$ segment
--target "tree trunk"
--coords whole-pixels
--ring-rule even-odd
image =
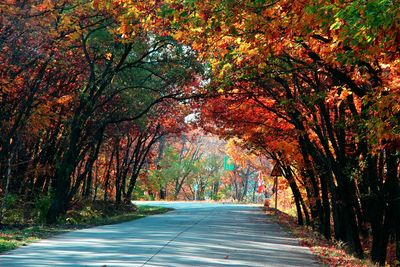
[[[291,171],[290,166],[284,165],[283,163],[279,163],[280,167],[283,171],[284,176],[287,180],[291,189],[295,202],[297,214],[297,220],[299,225],[304,225],[304,221],[301,207],[302,197],[298,187],[293,176],[292,169]]]
[[[104,193],[103,200],[106,202],[108,198],[108,196],[107,191],[110,184],[110,178],[112,165],[114,157],[115,151],[115,147],[113,146],[111,155],[108,166],[107,167],[105,178],[104,189]]]
[[[305,164],[305,172],[311,184],[312,198],[310,201],[311,202],[315,201],[315,210],[311,212],[314,214],[314,218],[317,216],[319,220],[319,232],[326,237],[326,233],[324,230],[324,224],[327,220],[324,220],[324,211],[320,197],[320,191],[311,161],[309,157],[310,155],[313,159],[316,156],[309,153],[309,149],[312,149],[309,143],[304,137],[300,137],[299,141],[302,154]]]
[[[69,203],[67,199],[70,192],[71,182],[71,176],[77,166],[79,153],[78,148],[78,144],[82,130],[81,127],[83,120],[78,114],[77,110],[71,123],[71,129],[68,142],[69,144],[67,150],[64,154],[62,160],[57,165],[53,178],[52,183],[52,190],[51,203],[46,218],[46,222],[50,224],[55,224],[59,216],[66,212]]]
[[[14,152],[12,151],[11,151],[10,155],[7,161],[7,166],[5,175],[4,179],[6,183],[5,187],[3,200],[1,204],[0,213],[0,225],[1,225],[3,221],[3,217],[7,207],[6,206],[7,198],[9,194],[9,189],[11,177],[11,170],[12,172],[11,165],[14,156]]]

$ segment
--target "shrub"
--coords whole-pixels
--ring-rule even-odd
[[[38,223],[44,223],[46,219],[46,215],[49,209],[51,203],[51,199],[50,196],[40,196],[35,202],[34,214],[35,214]]]

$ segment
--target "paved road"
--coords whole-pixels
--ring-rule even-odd
[[[319,266],[307,248],[299,246],[296,240],[290,237],[262,213],[259,207],[253,206],[203,203],[177,203],[155,202],[151,204],[175,208],[176,210],[160,215],[156,215],[134,221],[113,225],[103,226],[71,232],[64,234],[23,247],[6,254],[0,255],[0,266],[4,267],[33,266],[105,266],[111,267],[118,266],[169,266],[173,267],[190,266]]]

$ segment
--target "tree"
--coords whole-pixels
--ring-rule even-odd
[[[0,125],[0,169],[3,195],[10,193],[38,198],[51,194],[51,203],[47,215],[47,223],[53,223],[66,212],[72,200],[82,197],[89,198],[95,182],[95,191],[100,188],[98,182],[105,182],[103,187],[105,198],[112,191],[110,187],[115,183],[118,194],[129,199],[141,170],[148,160],[151,147],[160,135],[179,131],[185,112],[178,109],[189,103],[202,74],[202,66],[196,62],[195,53],[169,37],[146,31],[140,21],[126,21],[129,11],[123,4],[107,4],[102,1],[85,1],[66,0],[55,3],[51,1],[8,1],[1,4],[2,24],[0,32],[2,64],[0,102],[1,106]],[[130,161],[122,165],[121,154],[124,149]],[[110,158],[101,154],[114,143]],[[177,118],[169,119],[164,116],[168,114],[175,114]],[[113,164],[117,164],[118,174],[115,178]],[[117,136],[121,142],[116,142]],[[165,101],[166,105],[159,105]]]
[[[252,99],[254,105],[264,112],[280,119],[289,129],[288,135],[297,150],[299,171],[306,180],[304,184],[310,186],[308,195],[322,200],[316,202],[316,210],[311,206],[312,215],[319,217],[321,232],[330,239],[330,216],[334,217],[334,238],[347,242],[359,257],[363,257],[359,234],[364,232],[365,219],[371,221],[373,236],[372,259],[381,264],[385,262],[388,233],[398,231],[388,225],[399,225],[391,214],[399,208],[393,201],[399,194],[397,178],[399,159],[393,152],[398,148],[398,135],[392,133],[398,131],[398,87],[392,83],[396,77],[391,75],[398,64],[398,48],[395,44],[398,37],[395,19],[398,6],[392,1],[353,2],[327,1],[316,4],[311,1],[300,2],[284,1],[273,2],[261,1],[244,1],[237,3],[226,1],[193,1],[184,3],[170,1],[163,5],[162,15],[165,23],[169,25],[175,38],[192,45],[203,59],[209,60],[214,75],[210,85],[211,90],[226,95],[227,99],[212,100],[214,117],[232,127],[227,130],[219,128],[222,135],[246,136],[243,128],[231,126],[232,115],[220,118],[221,107],[236,100],[238,108],[244,111],[253,107],[243,107],[243,99]],[[371,217],[366,215],[372,207],[370,203],[379,203],[380,211]],[[257,122],[260,129],[276,127],[271,120]],[[374,134],[371,127],[385,124]],[[393,221],[383,227],[383,217]],[[377,172],[383,165],[391,170]],[[384,106],[385,112],[375,112]],[[382,205],[385,201],[391,204],[386,207]],[[393,190],[382,189],[389,185]],[[376,192],[366,198],[370,191]],[[235,118],[238,122],[244,119]],[[367,167],[363,166],[365,159]]]

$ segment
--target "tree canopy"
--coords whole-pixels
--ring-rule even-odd
[[[400,261],[400,179],[399,175],[400,131],[400,21],[398,1],[388,0],[355,1],[221,0],[150,1],[132,0],[8,0],[0,3],[0,170],[2,203],[0,221],[5,217],[7,197],[14,194],[33,199],[48,197],[50,201],[46,211],[46,221],[52,224],[65,214],[72,202],[80,198],[102,197],[120,203],[131,199],[139,187],[156,188],[162,198],[174,182],[174,197],[193,190],[193,183],[199,184],[202,198],[207,187],[218,195],[222,179],[235,186],[237,200],[245,196],[253,177],[257,160],[251,157],[266,158],[277,165],[293,195],[299,224],[308,224],[328,238],[344,242],[361,259],[368,250],[373,261],[383,265],[386,261],[390,240],[395,240],[397,256]],[[195,117],[191,122],[206,131],[230,141],[238,169],[224,177],[218,170],[221,156],[205,156],[200,152],[201,142],[187,133],[190,129],[187,117]],[[254,155],[247,158],[236,153],[238,147]],[[367,249],[362,245],[371,239],[371,247]]]

